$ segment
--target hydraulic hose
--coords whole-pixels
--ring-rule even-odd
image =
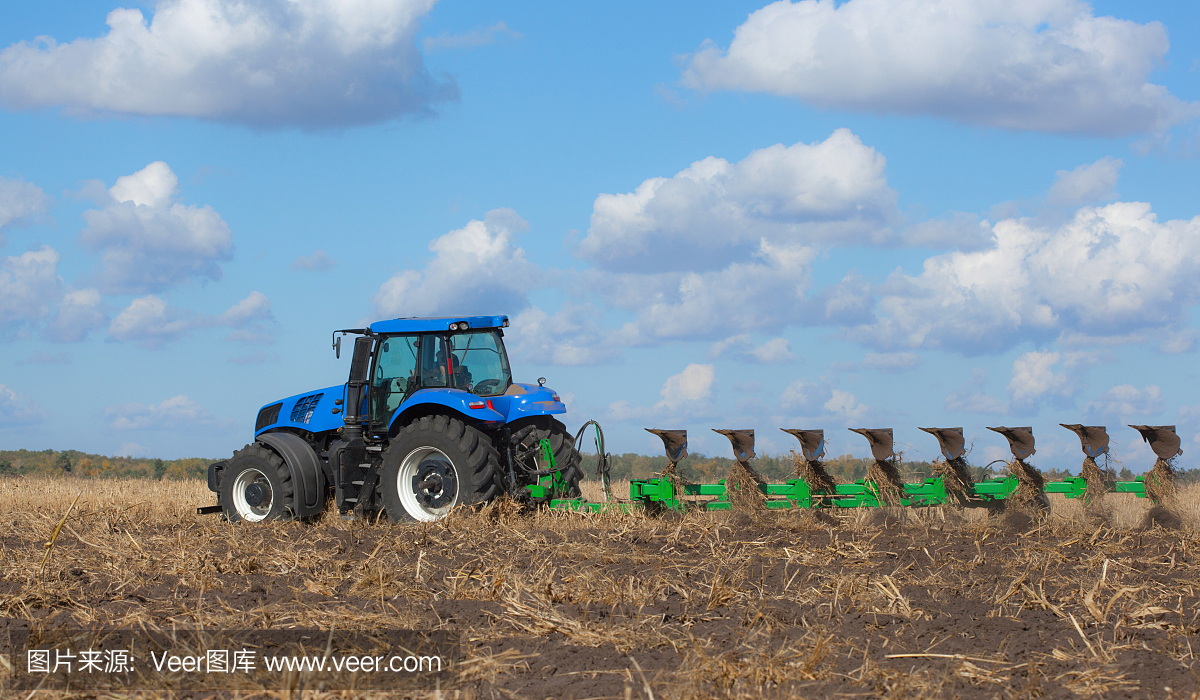
[[[590,425],[595,427],[595,443],[598,459],[595,475],[601,480],[605,503],[614,501],[611,490],[610,469],[609,459],[610,455],[606,453],[603,433],[600,424],[594,420],[589,420],[581,426],[574,439],[574,444],[577,451],[580,447],[582,435]]]

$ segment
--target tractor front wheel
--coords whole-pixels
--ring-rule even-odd
[[[460,420],[446,416],[425,416],[405,426],[393,440],[384,456],[379,487],[384,507],[391,522],[434,521],[443,518],[454,506],[479,504],[489,500],[498,493],[497,478],[499,463],[498,452],[484,433]]]
[[[294,488],[290,473],[282,458],[262,444],[254,443],[234,452],[233,458],[228,461],[222,481],[220,499],[225,517],[230,521],[259,522],[269,520],[289,520],[293,518]]]

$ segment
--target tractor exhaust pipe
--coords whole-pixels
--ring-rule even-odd
[[[901,505],[900,499],[904,492],[904,484],[898,470],[897,461],[893,446],[893,430],[889,428],[880,429],[852,428],[848,430],[866,437],[870,445],[874,462],[868,469],[867,479],[874,483],[877,490],[877,497],[882,505]]]
[[[766,480],[750,466],[749,460],[755,458],[754,444],[755,439],[753,430],[712,430],[717,433],[722,434],[730,440],[736,461],[731,466],[725,482],[726,498],[734,510],[756,510],[764,508],[765,495],[759,487],[766,484]]]
[[[795,458],[795,476],[802,478],[807,482],[812,492],[832,494],[834,490],[834,480],[824,467],[820,460],[825,453],[825,443],[823,429],[807,430],[781,428],[782,431],[792,435],[798,439],[801,445],[801,455]]]

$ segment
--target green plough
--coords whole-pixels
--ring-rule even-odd
[[[549,498],[549,507],[562,510],[600,512],[610,509],[642,509],[648,513],[694,509],[713,511],[730,510],[755,488],[762,506],[770,510],[837,508],[914,507],[953,506],[959,508],[1001,509],[1023,486],[1039,494],[1041,501],[1048,504],[1043,494],[1060,494],[1069,499],[1081,499],[1086,503],[1104,493],[1129,493],[1141,498],[1148,497],[1144,475],[1132,481],[1117,481],[1098,468],[1094,459],[1107,453],[1109,439],[1104,426],[1063,425],[1078,435],[1085,455],[1083,475],[1059,480],[1045,480],[1025,460],[1034,453],[1032,428],[990,428],[1008,439],[1013,458],[1008,464],[1011,474],[975,481],[966,467],[962,428],[921,428],[938,439],[945,461],[935,463],[938,475],[918,483],[899,482],[891,429],[853,429],[868,438],[876,462],[866,478],[836,485],[819,462],[824,452],[823,430],[784,430],[800,439],[802,449],[797,461],[797,476],[780,483],[729,486],[726,479],[706,484],[685,483],[676,475],[676,464],[687,455],[686,430],[648,430],[662,438],[670,464],[659,477],[631,481],[628,501],[613,499],[607,475],[607,456],[603,451],[603,436],[597,429],[598,473],[605,488],[605,502],[592,502],[582,498]],[[1174,426],[1134,426],[1162,461],[1168,462],[1181,452]],[[748,465],[753,456],[754,430],[718,431],[730,438],[738,462],[757,477]],[[544,477],[542,485],[529,487],[535,496],[553,496],[556,492],[551,477]],[[553,470],[552,454],[545,453]],[[747,494],[736,493],[741,487],[748,490]]]

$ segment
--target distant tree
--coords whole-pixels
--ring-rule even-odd
[[[64,453],[60,453],[57,458],[54,466],[65,474],[69,474],[72,473],[72,464],[69,456]]]
[[[1119,479],[1123,481],[1132,481],[1135,476],[1131,470],[1127,467],[1122,467],[1119,472]]]
[[[156,458],[153,463],[153,478],[156,480],[161,480],[166,472],[167,470],[167,464],[161,459]]]
[[[16,471],[9,460],[0,460],[0,474],[11,474],[16,473]]]

